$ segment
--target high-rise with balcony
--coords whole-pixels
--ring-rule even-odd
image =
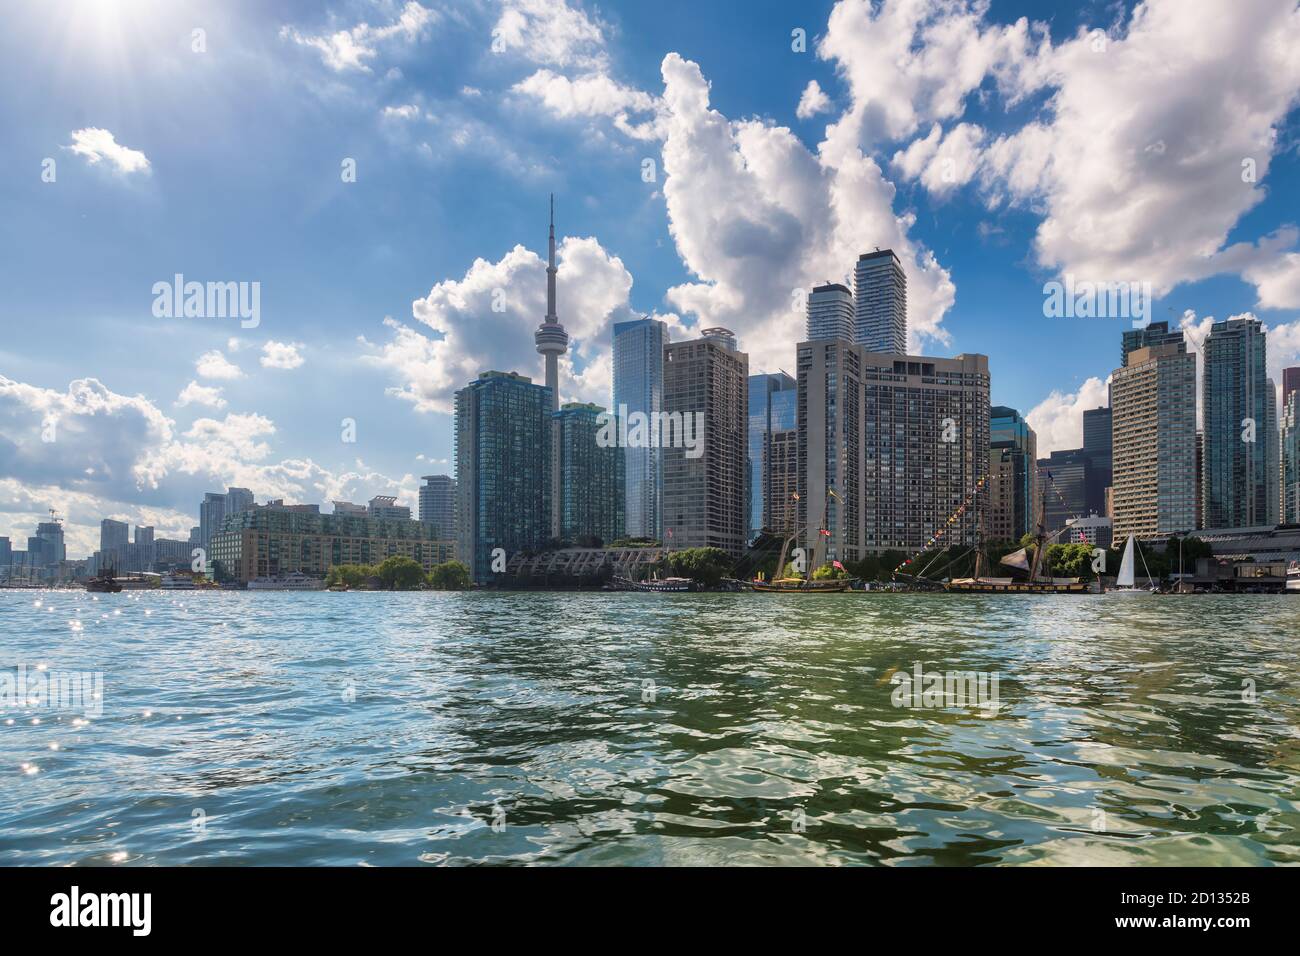
[[[600,405],[581,403],[567,403],[555,414],[560,429],[561,537],[564,541],[585,546],[607,546],[625,536],[624,505],[624,449],[615,441],[602,441],[602,431],[617,436],[617,421],[610,418]]]
[[[666,547],[674,550],[695,547],[717,547],[736,557],[745,550],[748,519],[746,508],[747,465],[748,356],[732,347],[735,340],[725,329],[708,329],[700,339],[671,343],[664,347],[664,412],[669,422],[679,422],[699,444],[693,450],[681,440],[661,434],[664,468],[663,505]],[[702,422],[702,434],[697,433],[695,423]]]
[[[520,551],[543,548],[551,532],[551,436],[553,420],[550,389],[515,373],[489,371],[456,393],[454,426],[457,492],[457,555],[470,569],[474,581],[484,584],[492,579],[493,552],[500,548],[506,560]]]
[[[434,527],[438,537],[450,540],[456,540],[455,505],[455,480],[447,475],[431,475],[421,477],[425,484],[419,488],[419,520]]]
[[[1276,391],[1267,374],[1266,333],[1261,323],[1255,318],[1236,318],[1214,323],[1203,347],[1202,409],[1205,436],[1203,486],[1204,519],[1206,528],[1254,527],[1278,523],[1278,455]]]
[[[749,420],[748,433],[748,534],[751,540],[763,527],[779,530],[770,520],[773,502],[771,497],[772,447],[774,436],[781,432],[794,430],[797,426],[797,389],[795,380],[788,374],[781,372],[750,375],[748,385]]]
[[[669,339],[667,325],[659,320],[646,318],[613,324],[613,390],[614,414],[621,417],[639,413],[651,421],[657,420],[663,406],[663,350]],[[625,530],[629,537],[662,540],[662,454],[659,448],[639,446],[624,448],[625,488]]]
[[[1125,354],[1125,365],[1112,373],[1111,396],[1112,426],[1112,486],[1113,533],[1115,542],[1124,541],[1129,534],[1144,537],[1194,530],[1197,526],[1196,355],[1188,353],[1180,332],[1177,340],[1165,338],[1159,344],[1131,349]]]
[[[850,342],[854,340],[855,315],[853,296],[847,285],[828,283],[813,288],[807,299],[806,339],[810,341],[824,339],[838,339]]]
[[[854,341],[873,351],[903,355],[906,351],[907,339],[907,308],[906,275],[898,258],[890,248],[860,255],[855,266],[854,319]]]
[[[988,472],[990,447],[988,359],[975,353],[946,358],[884,354],[856,344],[825,340],[801,343],[797,346],[799,525],[807,528],[806,547],[814,550],[818,565],[829,559],[852,560],[889,550],[920,551],[936,532],[945,531],[944,544],[973,545],[977,539],[983,494],[958,516],[958,512]]]

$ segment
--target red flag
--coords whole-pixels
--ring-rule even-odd
[[[826,529],[820,529],[820,535],[830,537],[832,533]]]
[[[832,565],[836,568],[840,570],[846,570],[844,566],[841,562],[837,560],[833,560]]]

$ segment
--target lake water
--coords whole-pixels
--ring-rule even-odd
[[[61,709],[19,701],[0,715],[0,864],[958,864],[1300,864],[1300,598],[1284,596],[1091,597],[914,595],[267,593],[0,591],[0,675],[102,672],[102,698]],[[976,672],[986,678],[980,702],[949,706],[894,706],[919,663],[923,672]]]

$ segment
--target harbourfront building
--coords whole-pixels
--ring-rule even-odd
[[[1036,469],[1037,435],[1015,408],[996,406],[990,409],[989,510],[986,520],[985,537],[990,540],[1018,541],[1025,534],[1031,532],[1038,513],[1038,485]]]
[[[1288,391],[1281,418],[1281,463],[1280,467],[1281,497],[1280,507],[1282,524],[1300,524],[1300,388]]]
[[[454,553],[453,542],[437,538],[431,526],[411,519],[364,517],[348,514],[321,515],[315,506],[285,506],[281,500],[231,514],[212,538],[209,560],[217,581],[244,583],[259,577],[277,577],[297,572],[317,579],[327,575],[331,567],[344,564],[377,565],[390,556],[405,556],[419,563],[426,573],[435,565],[450,559]]]
[[[854,338],[855,316],[853,295],[847,286],[835,283],[828,283],[813,288],[807,299],[806,340],[835,339],[852,342]]]
[[[854,342],[874,351],[901,355],[906,352],[907,338],[907,312],[906,275],[898,258],[890,248],[860,255],[855,266],[854,319]]]
[[[699,339],[667,344],[664,350],[664,412],[675,435],[662,434],[664,546],[672,550],[696,547],[717,547],[736,557],[745,550],[748,521],[746,506],[747,467],[748,356],[734,348],[735,339],[724,329],[707,329]]]
[[[106,518],[100,521],[99,567],[106,569],[122,569],[126,560],[129,543],[130,527],[128,523]]]
[[[425,484],[419,488],[419,520],[434,527],[438,536],[450,540],[456,540],[455,504],[456,484],[455,479],[447,475],[432,475],[421,477]]]
[[[1267,376],[1265,327],[1255,318],[1237,318],[1214,323],[1203,345],[1202,407],[1205,436],[1203,486],[1204,523],[1206,527],[1249,527],[1278,523],[1279,475],[1275,387]]]
[[[560,539],[592,548],[606,546],[625,537],[624,500],[624,449],[615,442],[599,441],[602,428],[617,435],[617,423],[607,424],[608,415],[600,405],[568,402],[554,415],[559,424],[561,500]]]
[[[552,534],[551,462],[553,413],[550,389],[515,373],[489,371],[456,393],[454,426],[457,492],[457,555],[469,567],[474,581],[482,584],[492,579],[493,550],[502,549],[507,559],[516,552],[542,549]]]
[[[651,421],[657,420],[663,406],[663,354],[669,339],[667,325],[662,321],[647,318],[613,324],[613,398],[615,415],[626,416],[639,413]],[[625,492],[625,527],[627,536],[655,540],[663,539],[662,508],[662,456],[660,448],[639,446],[624,448]]]
[[[1070,520],[1086,516],[1090,513],[1088,506],[1087,490],[1089,482],[1089,459],[1083,449],[1054,450],[1047,458],[1038,460],[1037,467],[1045,529],[1048,534],[1060,532]]]
[[[1130,533],[1144,539],[1155,535],[1194,530],[1197,526],[1196,356],[1188,352],[1180,334],[1178,341],[1166,339],[1160,344],[1128,351],[1125,366],[1112,372],[1112,490],[1113,531],[1116,541],[1125,540]]]
[[[773,436],[781,432],[794,430],[797,426],[797,384],[790,375],[781,372],[750,375],[748,382],[748,483],[747,490],[748,536],[751,541],[762,529],[776,527],[769,522]]]
[[[1085,490],[1086,504],[1089,512],[1101,515],[1107,514],[1107,489],[1111,486],[1113,466],[1112,462],[1113,418],[1111,408],[1104,406],[1083,411],[1083,451],[1088,460],[1089,468]]]
[[[805,546],[813,550],[818,566],[829,559],[854,560],[888,550],[921,551],[939,531],[945,531],[939,545],[974,545],[985,495],[974,496],[980,481],[988,473],[990,448],[988,359],[985,355],[967,354],[946,358],[882,354],[862,345],[831,341],[801,342],[797,348],[799,525],[807,529]]]

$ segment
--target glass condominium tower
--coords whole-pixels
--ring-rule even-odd
[[[642,412],[651,421],[663,410],[663,352],[669,340],[666,322],[646,318],[613,324],[613,413],[621,419],[633,413]],[[625,528],[628,537],[663,540],[662,506],[662,454],[658,448],[626,448],[624,452]]]
[[[772,374],[757,374],[749,376],[748,391],[748,522],[748,535],[751,540],[765,527],[774,531],[792,530],[777,526],[772,513],[785,514],[780,501],[772,502],[773,440],[778,433],[797,429],[797,382],[785,372]]]
[[[853,296],[846,285],[829,283],[813,288],[807,300],[806,340],[835,339],[853,342],[855,317]]]
[[[854,342],[865,346],[872,351],[902,355],[906,353],[907,335],[907,311],[906,276],[898,258],[890,248],[860,255],[855,266],[855,283]]]
[[[566,403],[554,416],[559,425],[560,474],[561,478],[561,537],[564,541],[582,546],[607,546],[624,537],[624,449],[615,444],[602,444],[599,437],[603,427],[617,429],[617,423],[610,425],[604,409],[594,404]]]
[[[1278,523],[1279,477],[1276,400],[1274,384],[1267,378],[1265,330],[1260,322],[1252,317],[1214,323],[1205,341],[1202,404],[1204,431],[1203,496],[1205,528],[1253,527]]]
[[[455,394],[455,444],[457,507],[457,556],[469,567],[474,581],[481,584],[492,579],[492,551],[503,548],[507,561],[520,551],[543,548],[551,533],[551,443],[553,418],[550,389],[517,374],[489,371]]]

